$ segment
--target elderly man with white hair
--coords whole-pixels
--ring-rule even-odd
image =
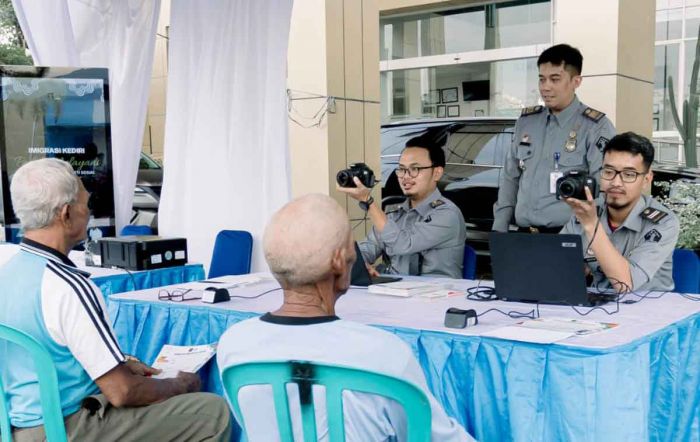
[[[34,337],[47,349],[56,366],[62,411],[69,440],[200,440],[227,441],[230,436],[230,417],[225,401],[209,393],[191,393],[199,390],[200,382],[196,373],[181,373],[172,379],[154,379],[150,377],[156,370],[137,361],[127,359],[120,349],[108,319],[102,293],[88,278],[89,274],[76,268],[66,255],[75,245],[86,238],[86,229],[90,214],[88,206],[89,195],[69,163],[56,159],[43,159],[30,162],[19,168],[13,176],[10,189],[13,207],[24,231],[24,237],[18,253],[0,269],[0,323],[19,329]],[[13,344],[0,344],[0,375],[8,401],[14,441],[43,441],[45,437],[37,376],[30,356]]]
[[[235,324],[225,332],[219,343],[217,355],[219,370],[243,362],[267,360],[301,360],[342,365],[383,373],[412,382],[424,391],[430,402],[432,414],[432,440],[445,442],[471,439],[460,425],[448,417],[427,388],[425,377],[410,348],[396,336],[380,329],[340,319],[335,314],[335,303],[348,289],[351,268],[356,258],[350,225],[346,214],[340,206],[328,196],[313,194],[291,201],[273,216],[264,233],[264,253],[271,270],[284,292],[283,304],[276,311]],[[391,400],[378,396],[359,393],[345,393],[344,404],[346,441],[364,441],[406,440],[406,424],[402,408]],[[242,388],[239,397],[248,438],[251,442],[279,440],[271,393],[263,385]],[[320,440],[328,439],[323,406],[316,408]],[[295,440],[302,440],[299,409],[291,407],[299,426],[294,424]]]

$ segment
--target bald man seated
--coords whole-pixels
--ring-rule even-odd
[[[410,348],[396,336],[380,329],[340,319],[335,313],[335,303],[349,288],[351,268],[356,258],[350,225],[345,211],[331,197],[315,194],[305,196],[290,202],[273,216],[265,231],[263,245],[266,259],[272,272],[284,291],[283,304],[275,311],[235,324],[225,332],[219,343],[217,357],[219,369],[244,362],[267,360],[301,360],[349,366],[386,374],[409,381],[421,388],[429,399],[432,412],[432,440],[445,442],[472,440],[460,425],[447,416],[428,389],[424,375]],[[365,441],[406,440],[406,424],[402,406],[380,396],[349,392],[344,395],[346,441]],[[264,385],[243,388],[239,397],[248,438],[251,442],[279,440],[271,392]],[[319,435],[327,435],[325,408],[316,403],[316,408]],[[299,408],[291,407],[293,417],[299,425],[295,427],[295,440],[302,440]]]

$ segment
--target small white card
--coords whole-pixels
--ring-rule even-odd
[[[211,359],[216,354],[216,343],[204,345],[194,346],[186,346],[164,345],[155,360],[153,367],[163,371],[157,375],[152,376],[159,379],[172,378],[176,377],[179,371],[195,373]]]

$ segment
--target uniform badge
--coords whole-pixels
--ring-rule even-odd
[[[524,134],[521,139],[520,145],[527,145],[529,146],[531,144],[530,142],[530,138],[528,134]]]
[[[576,148],[576,137],[577,135],[575,131],[571,131],[567,140],[565,144],[565,150],[568,152],[573,152]]]
[[[652,223],[656,224],[668,215],[668,213],[662,210],[656,209],[650,207],[646,207],[641,213],[641,217],[652,222]]]
[[[602,136],[600,136],[596,142],[596,146],[602,151],[605,147],[609,141],[610,140]]]
[[[655,229],[653,229],[646,233],[644,237],[645,241],[657,242],[657,243],[662,239],[662,235]]]
[[[433,209],[445,204],[445,202],[439,199],[436,199],[430,203],[430,207],[433,208]]]

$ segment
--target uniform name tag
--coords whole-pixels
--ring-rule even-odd
[[[558,179],[562,177],[563,177],[563,173],[559,171],[555,171],[550,173],[550,190],[549,190],[551,194],[555,194],[556,192],[556,184]]]

